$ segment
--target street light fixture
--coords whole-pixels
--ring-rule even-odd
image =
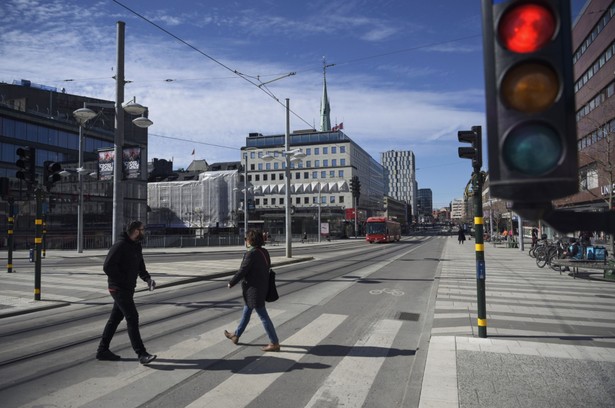
[[[83,157],[83,129],[88,122],[100,114],[87,107],[90,106],[104,108],[115,108],[117,104],[107,103],[84,102],[84,106],[74,111],[73,115],[79,124],[79,152],[78,167],[75,171],[78,175],[79,189],[77,235],[77,249],[78,253],[83,253],[83,208],[84,204],[83,193],[83,175],[89,172],[84,168]],[[135,97],[122,105],[123,109],[131,115],[145,115],[148,108],[136,103],[136,99]],[[150,119],[144,116],[140,116],[131,122],[141,128],[146,128],[154,124]],[[121,167],[117,164],[123,163],[121,155],[115,158],[117,172],[121,171]],[[115,185],[116,179],[114,176],[114,193],[113,197],[114,205],[114,214],[115,216],[116,202]],[[113,227],[113,233],[112,242],[116,240],[115,221]],[[66,175],[73,172],[68,171]]]

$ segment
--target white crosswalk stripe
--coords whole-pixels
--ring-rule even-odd
[[[358,341],[348,355],[336,367],[323,385],[305,407],[339,406],[344,407],[358,407],[362,406],[374,380],[379,371],[394,340],[402,325],[402,321],[388,320],[382,320],[372,327],[365,337]],[[367,355],[365,350],[370,351]]]
[[[188,406],[190,408],[198,408],[210,406],[225,406],[242,407],[247,405],[254,399],[286,371],[281,368],[276,372],[264,373],[257,375],[251,374],[252,366],[260,363],[258,361],[249,365]],[[345,320],[347,316],[326,314],[320,316],[294,335],[284,341],[282,350],[287,347],[292,347],[292,351],[283,351],[273,354],[268,358],[277,358],[284,359],[287,363],[289,368],[306,354],[309,349],[304,349],[305,353],[298,352],[298,346],[315,346],[326,337]],[[237,393],[237,389],[241,389],[242,393]]]

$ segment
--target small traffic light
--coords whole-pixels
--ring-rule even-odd
[[[490,189],[493,196],[521,203],[527,207],[537,207],[554,199],[565,197],[578,191],[578,177],[577,146],[573,79],[570,0],[548,0],[506,1],[482,0],[484,55]]]
[[[358,199],[360,195],[360,189],[361,185],[358,176],[353,176],[350,181],[350,189],[352,193],[352,196],[357,198]]]
[[[5,200],[9,198],[10,194],[10,183],[8,178],[6,177],[0,177],[0,197]]]
[[[482,168],[482,128],[479,126],[474,126],[469,130],[458,131],[458,141],[466,143],[471,143],[472,147],[458,147],[458,153],[460,158],[471,159],[473,168],[478,169]]]
[[[63,169],[61,164],[56,162],[46,161],[44,163],[44,173],[43,182],[47,190],[49,191],[53,185],[55,183],[61,179],[60,173]]]
[[[26,146],[17,148],[16,153],[19,158],[16,162],[16,164],[19,169],[16,173],[17,178],[25,181],[28,185],[32,185],[36,184],[36,169],[35,148]]]

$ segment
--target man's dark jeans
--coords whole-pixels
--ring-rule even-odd
[[[108,321],[104,329],[102,337],[99,345],[98,352],[107,350],[120,322],[125,318],[127,325],[127,330],[133,349],[139,357],[147,352],[142,341],[139,329],[139,317],[134,300],[134,291],[116,291],[110,290],[110,293],[114,300],[114,304]]]

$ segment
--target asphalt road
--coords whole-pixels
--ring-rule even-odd
[[[0,320],[0,400],[5,407],[42,406],[182,407],[186,406],[283,407],[316,406],[417,407],[433,312],[434,279],[446,237],[410,237],[398,244],[370,245],[363,242],[322,247],[294,248],[294,253],[312,254],[313,261],[276,268],[280,301],[267,305],[282,343],[282,353],[263,354],[259,347],[267,342],[256,314],[237,347],[223,337],[223,329],[233,330],[238,322],[243,304],[239,287],[228,290],[225,277],[138,294],[142,333],[148,351],[158,354],[158,359],[148,367],[138,365],[122,324],[112,344],[112,350],[124,358],[119,362],[98,362],[93,358],[100,334],[110,310],[108,298],[93,298],[64,308]],[[231,255],[223,251],[215,254],[156,254],[167,262],[175,261],[204,263],[209,259]],[[60,260],[53,267],[79,267],[78,261],[93,265],[100,259]],[[272,253],[285,250],[272,247]]]

